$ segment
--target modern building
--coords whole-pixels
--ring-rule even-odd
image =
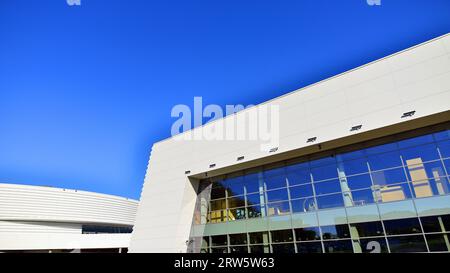
[[[138,203],[137,201],[115,196],[81,191],[48,187],[8,184],[0,184],[0,252],[122,252],[127,252],[129,245]]]
[[[153,145],[130,245],[130,252],[252,252],[296,253],[313,252],[450,252],[450,218],[450,35],[443,36],[347,72],[210,123]],[[189,140],[183,136],[213,130],[219,124],[233,127],[236,121],[257,109],[268,106],[277,106],[279,110],[279,141],[276,146],[262,149],[263,140]]]

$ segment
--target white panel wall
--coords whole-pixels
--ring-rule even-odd
[[[123,248],[129,246],[131,234],[82,234],[82,224],[103,224],[113,226],[133,226],[136,214],[138,202],[134,200],[108,195],[89,192],[55,188],[7,184],[0,184],[0,250],[28,250],[51,249],[108,248]]]
[[[280,110],[280,143],[278,153],[307,147],[306,138],[317,137],[316,144],[353,135],[357,132],[349,132],[352,126],[363,124],[359,133],[381,128],[406,121],[400,117],[405,112],[416,110],[415,116],[406,120],[415,119],[450,110],[450,34],[439,38],[367,65],[267,102],[261,105],[278,105]],[[189,169],[193,175],[210,171],[209,165],[214,163],[219,168],[235,165],[237,156],[245,156],[245,161],[269,157],[267,151],[261,150],[259,141],[179,141],[175,137],[154,144],[143,188],[130,248],[131,252],[185,252],[187,247],[185,243],[188,239],[195,202],[195,192],[184,172]],[[245,110],[225,118],[225,123],[232,122],[235,118],[247,114],[249,110]],[[212,122],[204,126],[193,130],[194,132],[211,128],[216,122]]]
[[[60,222],[91,223],[102,223],[124,225],[133,225],[138,203],[137,201],[115,196],[82,191],[45,187],[9,184],[0,184],[0,220],[35,221]]]

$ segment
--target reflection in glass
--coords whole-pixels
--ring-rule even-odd
[[[388,237],[388,240],[391,253],[398,253],[419,252],[427,252],[427,249],[425,243],[424,238],[421,234],[417,236],[406,236],[392,237]]]
[[[384,235],[383,228],[381,222],[377,221],[373,222],[355,223],[350,224],[351,235],[353,239],[358,238],[377,236],[381,236]]]
[[[355,254],[356,253],[384,253],[388,252],[386,240],[384,237],[380,237],[382,238],[359,239],[353,240],[353,245]]]
[[[227,245],[228,243],[227,239],[227,235],[219,235],[215,236],[211,236],[211,246],[218,246]]]
[[[269,242],[269,236],[268,232],[255,232],[253,233],[249,233],[250,244],[268,244]]]
[[[229,234],[230,245],[242,245],[247,244],[247,235],[246,233],[242,233],[240,234]]]
[[[246,246],[230,246],[230,253],[248,253],[248,247]]]
[[[294,199],[308,197],[313,196],[313,189],[312,184],[305,184],[303,185],[291,187],[289,188],[291,199]]]
[[[337,225],[321,226],[322,236],[324,240],[332,239],[336,239],[349,238],[350,236],[348,225],[344,224],[346,225]]]
[[[305,242],[301,243],[297,243],[297,253],[322,253],[322,244],[319,242]]]
[[[270,253],[270,249],[269,245],[251,245],[250,248],[250,253]]]
[[[268,216],[281,215],[285,215],[290,214],[290,209],[289,202],[280,202],[276,203],[271,203],[267,205],[268,212]]]
[[[320,231],[318,227],[309,227],[307,228],[299,228],[294,230],[296,238],[296,241],[303,241],[320,240]]]
[[[295,247],[293,243],[288,243],[290,244],[272,244],[272,251],[273,253],[277,253],[290,254],[295,253]]]
[[[449,234],[429,234],[425,236],[428,244],[428,246],[431,252],[446,252],[450,251]]]
[[[246,218],[246,211],[244,207],[240,208],[236,208],[230,209],[228,211],[228,217],[229,221],[241,220]]]
[[[341,190],[340,180],[339,179],[335,179],[333,180],[321,182],[315,182],[314,185],[315,191],[317,195],[340,192]]]
[[[325,254],[326,253],[353,253],[353,248],[351,240],[338,240],[336,241],[324,241]]]
[[[262,206],[249,206],[251,207],[247,207],[248,217],[249,218],[255,218],[264,217],[265,215],[265,208]]]
[[[320,209],[323,209],[339,207],[343,207],[344,205],[343,198],[341,193],[337,193],[339,194],[333,194],[329,195],[319,196],[315,199],[317,199],[318,208]]]
[[[316,205],[314,197],[310,197],[308,198],[293,200],[291,202],[293,213],[297,213],[304,212],[312,211],[316,210]]]
[[[288,196],[287,189],[285,188],[281,189],[267,191],[267,198],[268,202],[272,202],[283,201],[288,200]]]
[[[288,242],[292,242],[293,240],[293,234],[291,229],[287,229],[289,230],[283,230],[271,231],[271,236],[273,244],[274,243]]]
[[[405,219],[400,219],[394,220],[384,221],[384,225],[387,235],[391,235],[406,234],[420,233],[421,229],[420,224],[418,218],[409,218]]]

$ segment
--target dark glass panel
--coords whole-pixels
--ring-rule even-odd
[[[248,247],[246,246],[230,246],[230,253],[248,253]]]
[[[221,186],[217,187],[213,187],[211,190],[211,199],[220,199],[225,198],[225,188]]]
[[[351,228],[355,230],[357,233],[358,238],[376,236],[380,236],[384,235],[382,224],[381,222],[377,221],[375,222],[354,223],[350,224]]]
[[[322,236],[324,240],[332,239],[336,239],[349,238],[350,236],[348,225],[331,225],[329,226],[321,226]]]
[[[362,253],[386,253],[388,252],[386,240],[383,236],[382,238],[358,239],[353,241],[355,245],[356,252],[359,252],[356,246],[359,246],[361,254]]]
[[[250,253],[270,253],[270,249],[269,245],[254,245],[250,246]]]
[[[325,241],[324,244],[325,252],[328,253],[353,253],[353,249],[352,242],[349,240],[338,240],[336,241]]]
[[[318,227],[310,227],[306,228],[299,228],[294,230],[296,236],[296,240],[299,241],[303,241],[320,240],[320,231]]]
[[[293,234],[291,229],[287,230],[283,230],[271,231],[271,236],[273,244],[274,243],[288,242],[292,242],[293,240]]]
[[[322,182],[315,182],[314,185],[316,195],[341,192],[341,188],[339,179],[334,179],[334,180]]]
[[[391,235],[406,234],[420,233],[421,231],[420,224],[418,218],[406,218],[408,219],[404,219],[392,220],[384,221],[384,224],[387,235]]]
[[[450,239],[450,235],[448,234],[427,234],[426,237],[428,245],[429,248],[431,252],[449,252],[450,250],[450,245],[449,241]]]
[[[251,244],[266,244],[269,242],[268,233],[269,232],[252,232],[254,233],[249,233],[250,243]]]
[[[298,213],[312,211],[316,210],[315,198],[314,197],[310,197],[308,198],[293,200],[291,201],[292,209],[293,213]]]
[[[268,202],[272,202],[283,201],[290,199],[288,197],[287,189],[285,188],[281,189],[267,191],[267,196]]]
[[[301,185],[292,187],[289,188],[291,199],[294,199],[308,197],[313,196],[313,188],[312,184],[303,184],[305,185]]]
[[[344,205],[343,198],[341,193],[337,193],[339,194],[333,194],[329,195],[321,196],[316,197],[317,201],[318,208],[321,209],[332,208],[339,207],[343,207]]]
[[[227,235],[218,235],[216,236],[211,236],[211,245],[214,246],[218,246],[227,245],[228,243],[227,239]]]
[[[295,248],[294,244],[290,243],[291,244],[272,244],[272,251],[273,253],[290,254],[295,253]]]
[[[227,247],[213,247],[215,248],[211,248],[210,250],[211,252],[209,253],[228,253],[228,251]]]
[[[421,235],[417,236],[406,236],[392,237],[388,237],[389,246],[392,253],[398,253],[419,252],[426,252],[427,250],[424,239],[425,238]]]
[[[422,226],[424,230],[424,232],[428,233],[431,232],[441,232],[446,231],[441,228],[441,222],[443,221],[442,216],[430,216],[428,217],[421,217]]]
[[[301,253],[305,254],[310,253],[322,253],[322,246],[320,242],[304,242],[302,243],[297,243],[297,253]]]
[[[241,233],[239,234],[229,234],[230,245],[242,245],[247,244],[247,234],[245,233]]]

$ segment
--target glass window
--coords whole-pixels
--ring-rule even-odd
[[[299,241],[303,241],[320,240],[320,231],[318,227],[310,227],[306,228],[299,228],[294,230],[296,236],[296,240]]]
[[[386,253],[388,252],[386,240],[383,236],[382,238],[359,239],[353,241],[355,253]]]
[[[352,202],[345,202],[346,206],[360,206],[374,203],[374,201],[373,194],[371,189],[367,189],[363,190],[359,190],[350,192],[343,192],[344,198],[345,201],[347,197]]]
[[[337,166],[336,164],[332,164],[330,165],[322,166],[314,168],[311,168],[311,171],[314,181],[320,181],[329,179],[336,178],[338,177]]]
[[[283,230],[271,231],[271,236],[273,244],[274,243],[288,242],[292,242],[293,240],[293,234],[291,229],[287,229],[289,230]]]
[[[230,245],[242,245],[247,244],[247,235],[246,233],[242,233],[240,234],[229,234]]]
[[[243,196],[236,196],[227,199],[228,203],[228,207],[230,208],[241,207],[245,206],[245,197]]]
[[[297,253],[322,253],[322,244],[319,242],[305,242],[301,243],[297,243]]]
[[[228,212],[228,217],[229,221],[232,221],[246,219],[246,212],[245,207],[241,207],[243,208],[237,208],[229,209]]]
[[[355,223],[350,224],[351,234],[352,234],[352,238],[359,238],[376,236],[380,236],[384,235],[383,228],[381,222],[377,221],[375,222]]]
[[[325,252],[328,253],[353,253],[353,249],[352,242],[349,240],[338,240],[336,241],[325,241],[324,244]]]
[[[433,134],[435,140],[438,141],[449,139],[450,139],[450,130],[447,130],[439,132]]]
[[[407,181],[403,168],[396,168],[394,169],[372,172],[372,176],[373,182],[376,185],[386,185],[402,183]]]
[[[259,218],[265,216],[265,208],[262,206],[256,205],[258,206],[253,206],[247,207],[248,217],[249,218]]]
[[[215,200],[210,202],[210,209],[211,211],[220,210],[226,209],[226,200],[224,199],[218,199],[220,200]]]
[[[419,146],[400,150],[400,153],[407,164],[415,164],[414,162],[420,161],[421,162],[431,161],[434,160],[439,159],[439,154],[438,156],[437,148],[435,144],[429,144],[425,145]]]
[[[211,245],[214,246],[218,246],[227,245],[228,243],[227,239],[227,235],[218,235],[216,236],[211,236]]]
[[[411,191],[409,185],[409,183],[402,183],[402,184],[383,186],[376,185],[373,187],[374,197],[376,202],[384,202],[399,201],[409,199],[412,197]]]
[[[444,221],[449,220],[444,218],[446,217],[444,216],[430,216],[428,217],[421,217],[422,226],[424,230],[424,232],[442,232],[446,231],[444,225]]]
[[[299,164],[293,165],[286,167],[286,175],[289,182],[289,185],[298,185],[308,183],[312,182],[311,181],[311,177],[309,167],[308,168],[308,163],[303,163]]]
[[[267,194],[268,202],[272,202],[288,200],[289,199],[288,196],[287,189],[285,188],[281,189],[267,191]]]
[[[316,210],[316,206],[314,197],[310,197],[308,198],[293,200],[291,202],[293,213],[298,213],[312,211]]]
[[[398,148],[397,143],[389,143],[387,144],[379,145],[372,147],[370,147],[365,149],[365,154],[368,155],[374,155],[389,152],[396,151]]]
[[[405,219],[401,219],[384,221],[384,224],[387,235],[407,234],[420,233],[421,231],[420,224],[418,218],[409,218]]]
[[[262,174],[260,173],[251,173],[253,174],[249,174],[245,175],[244,179],[244,183],[246,188],[247,193],[260,192],[260,186],[262,191],[263,183]]]
[[[264,178],[267,190],[268,189],[273,189],[277,188],[286,187],[286,178],[284,170],[284,167],[277,167],[279,168],[274,168],[269,170],[265,170],[264,173]]]
[[[445,140],[447,141],[444,141],[437,143],[437,145],[441,154],[442,158],[450,158],[450,140]],[[449,170],[448,168],[447,170]]]
[[[256,194],[251,194],[247,195],[247,204],[248,206],[255,205],[264,204],[265,202],[265,197],[263,193],[254,193]]]
[[[294,244],[290,243],[288,244],[272,244],[272,252],[275,253],[290,254],[295,253],[295,248]]]
[[[389,246],[392,253],[397,253],[418,252],[426,252],[427,250],[424,239],[425,238],[421,235],[417,236],[406,236],[388,237]]]
[[[332,193],[341,192],[341,187],[339,179],[333,179],[335,180],[320,182],[316,182],[314,183],[315,191],[317,195]]]
[[[421,136],[410,138],[404,140],[398,141],[398,144],[399,148],[406,148],[410,147],[419,146],[425,144],[434,142],[433,136],[432,134],[428,134],[428,135]]]
[[[270,253],[270,249],[269,245],[254,245],[250,246],[250,253]]]
[[[252,232],[254,233],[249,233],[250,244],[265,244],[269,243],[269,237],[268,232]]]
[[[429,248],[431,252],[448,252],[450,251],[449,234],[427,234],[426,237],[428,245]]]
[[[349,238],[350,236],[348,225],[331,225],[327,226],[321,226],[323,240],[333,239],[336,239]]]
[[[436,178],[445,176],[445,173],[444,168],[441,161],[440,160],[438,161],[423,163],[415,161],[414,160],[414,165],[412,164],[406,166],[408,177],[410,181],[414,181],[423,180],[429,178]],[[408,162],[411,163],[413,162]]]
[[[394,151],[396,152],[391,152],[380,154],[372,155],[367,158],[371,169],[372,171],[377,170],[385,169],[402,166],[400,155],[398,151]]]
[[[320,196],[316,197],[319,210],[320,209],[332,208],[337,207],[343,207],[344,205],[343,198],[341,193],[337,193],[339,194],[335,194]]]
[[[365,173],[369,172],[368,168],[367,161],[365,158],[361,158],[352,160],[342,161],[339,160],[339,156],[337,156],[338,158],[338,168],[341,173],[345,175],[351,175]]]
[[[313,191],[312,184],[303,184],[305,185],[301,185],[292,187],[289,188],[291,199],[294,199],[308,197],[313,196]]]
[[[211,223],[216,223],[225,222],[227,218],[226,214],[227,216],[226,210],[221,210],[217,211],[213,211],[209,212],[208,222]]]
[[[226,183],[228,191],[228,196],[243,195],[244,193],[244,183],[243,176],[236,176],[238,177],[234,177],[226,179]]]
[[[214,247],[210,249],[211,253],[228,253],[228,248],[226,247]]]
[[[218,199],[225,198],[225,188],[221,185],[219,184],[218,186],[214,187],[212,187],[211,192],[211,199]]]
[[[370,188],[372,185],[371,179],[369,174],[361,174],[363,175],[358,175],[347,177],[345,178],[347,182],[348,186],[351,190],[366,188]]]
[[[230,246],[230,253],[248,253],[248,247],[246,246]]]
[[[283,215],[290,214],[290,209],[289,202],[287,201],[285,202],[271,203],[267,205],[268,209],[268,214],[269,216],[278,215]]]

